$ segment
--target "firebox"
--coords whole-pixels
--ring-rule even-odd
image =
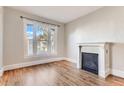
[[[98,74],[98,54],[96,53],[90,53],[82,52],[82,69],[93,73],[96,74]]]

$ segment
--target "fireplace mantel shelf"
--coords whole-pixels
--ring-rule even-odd
[[[86,47],[90,46],[94,47],[98,47],[102,46],[100,47],[107,45],[105,44],[110,44],[110,42],[87,42],[83,43],[79,43],[76,45]]]

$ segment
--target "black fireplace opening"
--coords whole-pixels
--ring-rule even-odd
[[[96,53],[90,53],[82,52],[82,69],[93,73],[96,74],[98,74],[98,54]]]

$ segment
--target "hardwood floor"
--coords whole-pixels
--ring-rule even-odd
[[[23,68],[18,69],[9,71],[6,71],[0,80],[0,85],[18,86],[36,86],[40,85],[45,86],[97,86],[102,85],[102,86],[119,85],[124,85],[124,79],[118,77],[112,76],[110,76],[106,79],[99,78],[98,76],[86,71],[77,69],[76,68],[75,64],[65,61],[61,61],[59,62],[54,62],[46,64],[39,65]]]

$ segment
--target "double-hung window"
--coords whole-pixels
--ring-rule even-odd
[[[41,55],[46,53],[49,54],[56,54],[57,52],[56,53],[57,47],[57,33],[58,27],[53,25],[42,23],[34,21],[32,21],[25,19],[24,22],[24,50],[25,48],[24,52],[25,56],[43,56]]]

